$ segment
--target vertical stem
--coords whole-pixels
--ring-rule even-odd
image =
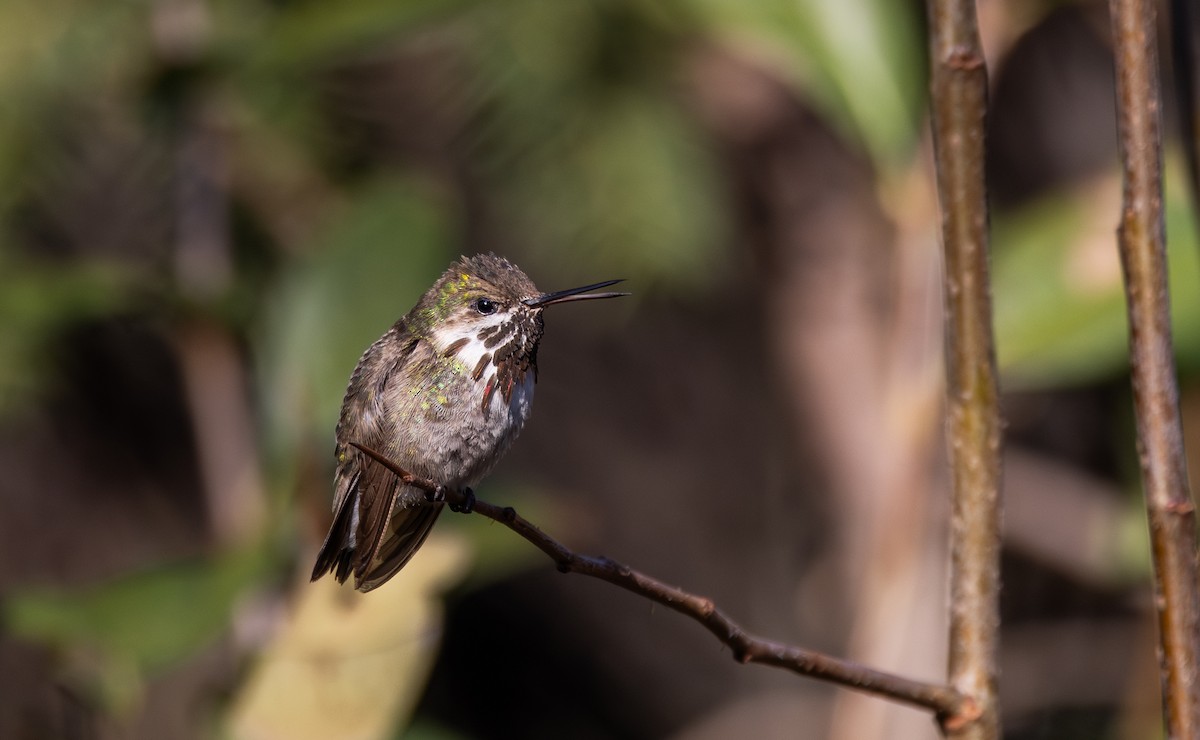
[[[1124,206],[1117,236],[1124,271],[1130,334],[1131,375],[1136,419],[1139,458],[1150,527],[1160,642],[1160,664],[1167,736],[1179,739],[1200,737],[1200,700],[1197,695],[1197,661],[1200,656],[1200,634],[1194,506],[1188,488],[1173,358],[1162,202],[1160,104],[1158,88],[1154,6],[1152,0],[1109,0],[1115,41],[1120,146],[1124,177]]]
[[[948,394],[948,430],[953,481],[951,536],[951,598],[949,675],[952,685],[974,701],[974,714],[943,719],[943,729],[949,737],[994,740],[1000,736],[996,694],[1000,529],[1000,428],[990,306],[984,140],[987,94],[987,73],[978,33],[973,0],[932,0],[930,7],[933,128],[945,263],[944,289],[947,314],[945,329]]]

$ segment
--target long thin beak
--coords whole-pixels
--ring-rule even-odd
[[[621,292],[587,293],[589,291],[610,286],[622,282],[622,279],[601,282],[581,287],[543,294],[532,298],[524,299],[523,303],[530,307],[542,307],[553,304],[574,301],[612,298],[629,295],[629,293]]]

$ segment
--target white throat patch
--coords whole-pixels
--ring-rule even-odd
[[[466,367],[468,373],[473,372],[480,360],[486,354],[491,354],[494,348],[489,349],[478,336],[482,330],[503,324],[510,314],[499,312],[490,316],[482,317],[481,321],[471,327],[467,333],[443,326],[435,329],[431,337],[431,342],[438,354],[445,354],[453,344],[462,340],[467,340],[457,351],[454,356]]]

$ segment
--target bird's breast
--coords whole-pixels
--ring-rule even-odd
[[[524,353],[504,351],[504,346],[473,335],[434,338],[433,370],[425,374],[410,397],[402,399],[404,411],[397,420],[398,436],[404,439],[405,457],[411,457],[429,475],[449,485],[475,485],[513,443],[529,416],[536,382],[532,364]]]

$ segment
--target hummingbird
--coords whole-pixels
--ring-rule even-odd
[[[413,475],[430,479],[449,488],[469,489],[480,481],[511,446],[529,416],[537,375],[537,352],[544,330],[544,308],[567,302],[618,297],[628,293],[589,292],[622,282],[613,280],[550,293],[540,292],[529,277],[512,262],[491,253],[459,258],[423,295],[416,305],[364,352],[349,380],[336,430],[333,520],[311,573],[313,582],[329,572],[342,584],[353,574],[356,589],[367,593],[391,579],[421,547],[444,505],[428,499],[424,490],[402,483],[396,475],[353,445],[375,450]]]

